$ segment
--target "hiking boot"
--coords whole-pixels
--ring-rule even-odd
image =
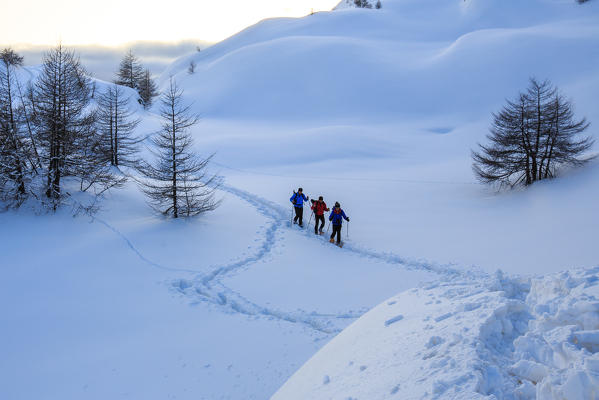
[[[335,241],[332,237],[330,240],[330,243],[334,243]]]

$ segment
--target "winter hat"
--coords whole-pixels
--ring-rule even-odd
[[[299,191],[303,191],[303,189],[301,187],[297,190]]]
[[[339,202],[335,202],[335,207],[340,207],[340,203]]]
[[[323,200],[323,196],[319,196],[319,200]]]

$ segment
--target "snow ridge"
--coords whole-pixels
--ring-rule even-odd
[[[309,361],[273,396],[273,400],[348,398],[388,399],[390,394],[398,398],[467,399],[587,399],[597,398],[599,383],[599,267],[570,271],[533,278],[507,277],[499,270],[494,276],[481,280],[438,281],[400,294],[373,309],[331,341]],[[322,384],[322,376],[327,376],[327,385]],[[357,364],[367,367],[358,369]]]

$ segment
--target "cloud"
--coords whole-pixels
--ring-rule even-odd
[[[81,59],[82,64],[97,78],[108,81],[112,81],[123,56],[130,48],[140,60],[145,67],[150,69],[152,75],[158,75],[172,62],[179,57],[197,51],[198,46],[203,49],[211,45],[211,43],[195,40],[186,40],[174,43],[143,41],[130,43],[120,46],[113,47],[94,45],[67,46],[77,52]],[[36,65],[41,64],[44,54],[51,48],[47,46],[20,44],[11,46],[0,46],[0,48],[11,47],[25,58],[25,65]]]

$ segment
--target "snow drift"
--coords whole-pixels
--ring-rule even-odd
[[[300,19],[278,19],[266,20],[202,52],[178,59],[163,75],[163,81],[173,75],[183,84],[189,97],[195,99],[197,110],[209,116],[293,121],[306,120],[351,121],[362,120],[379,121],[456,115],[479,116],[493,110],[500,102],[525,86],[528,77],[552,78],[560,88],[594,76],[599,56],[592,48],[599,48],[598,5],[549,0],[517,1],[493,1],[471,0],[433,1],[387,0],[381,10],[351,8],[328,13],[320,13]],[[196,72],[190,75],[186,70],[191,62],[197,63]]]
[[[463,279],[429,285],[399,294],[370,311],[330,342],[308,362],[274,395],[272,399],[407,399],[434,398],[457,399],[559,399],[580,400],[597,398],[599,383],[599,268],[576,270],[529,279],[509,278],[500,273],[482,282]]]

